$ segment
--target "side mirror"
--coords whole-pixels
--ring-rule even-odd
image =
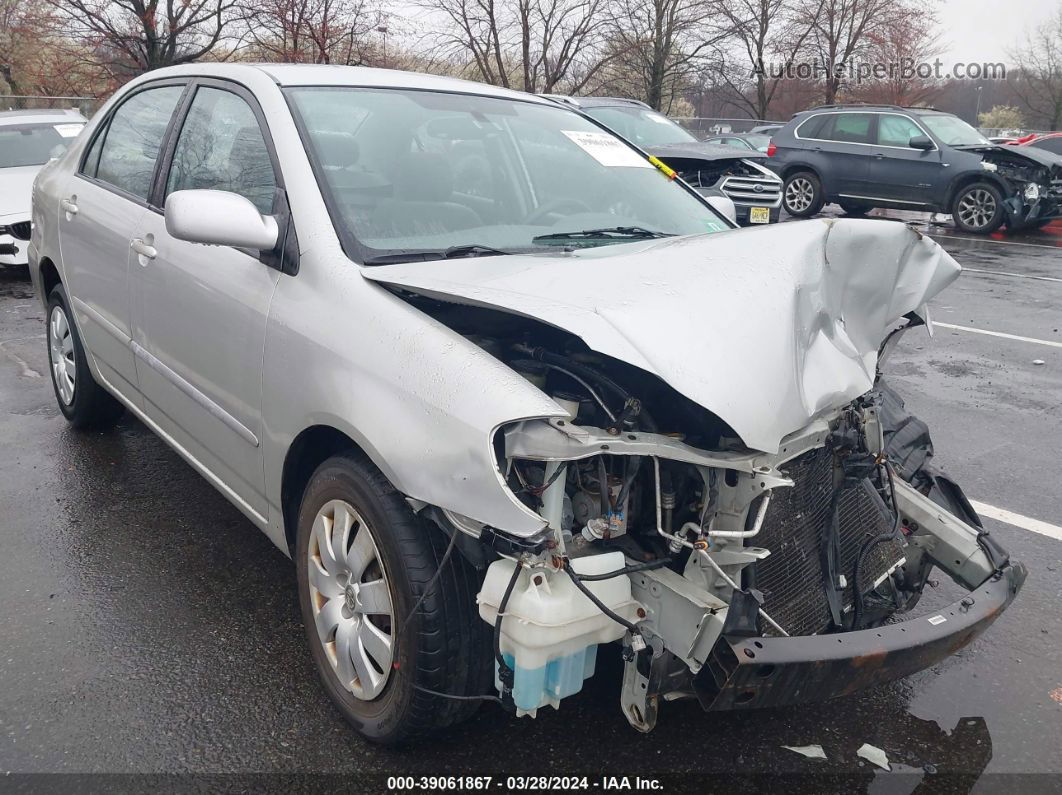
[[[213,190],[182,190],[169,194],[165,206],[165,220],[167,232],[176,239],[199,244],[227,246],[264,251],[274,250],[278,240],[279,228],[273,216],[263,216],[248,199],[235,193]]]
[[[909,138],[909,147],[925,151],[929,151],[935,148],[935,145],[929,137],[924,135],[920,135]]]

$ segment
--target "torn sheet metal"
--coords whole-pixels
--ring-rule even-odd
[[[750,448],[775,453],[782,438],[830,410],[844,405],[873,387],[878,347],[897,319],[918,309],[960,275],[960,267],[939,245],[899,223],[862,219],[822,219],[762,228],[541,255],[518,255],[407,263],[362,268],[364,277],[444,300],[502,309],[539,320],[578,335],[591,349],[647,370],[728,423]]]

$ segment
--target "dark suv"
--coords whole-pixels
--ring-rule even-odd
[[[1042,225],[1062,214],[1062,158],[1041,150],[993,145],[969,124],[953,115],[931,109],[892,106],[832,105],[801,112],[773,135],[768,165],[784,179],[783,207],[789,214],[803,218],[816,214],[826,202],[839,203],[846,213],[859,215],[875,207],[951,213],[956,227],[967,232],[990,233],[1005,223],[1012,230]]]

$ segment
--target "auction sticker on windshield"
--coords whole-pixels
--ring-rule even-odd
[[[60,136],[66,138],[76,137],[80,132],[84,124],[70,123],[68,124],[61,124],[53,125],[53,127]]]
[[[652,168],[650,163],[616,137],[604,132],[590,131],[571,131],[563,130],[563,134],[604,166],[611,167],[639,167]]]

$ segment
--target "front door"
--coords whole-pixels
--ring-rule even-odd
[[[868,194],[902,204],[909,204],[913,208],[933,202],[935,187],[942,184],[941,174],[943,169],[940,149],[935,148],[927,151],[910,147],[909,142],[912,138],[927,135],[911,118],[900,114],[883,113],[879,115],[876,144],[871,151]]]
[[[137,284],[133,349],[146,411],[194,457],[236,494],[246,510],[264,520],[265,506],[262,452],[261,389],[265,331],[271,297],[281,274],[259,260],[259,252],[190,243],[169,236],[163,214],[148,212],[142,219],[133,241],[139,247],[133,267]],[[228,190],[250,199],[263,214],[272,213],[277,184],[273,162],[251,97],[228,83],[200,81],[176,137],[171,166],[165,180],[165,194],[187,189]]]
[[[129,283],[130,241],[146,209],[160,148],[169,122],[185,87],[183,83],[148,88],[131,95],[111,115],[96,135],[77,174],[69,178],[59,206],[59,230],[62,261],[73,310],[86,345],[105,381],[127,399],[139,405],[134,359],[131,349],[130,287]]]

